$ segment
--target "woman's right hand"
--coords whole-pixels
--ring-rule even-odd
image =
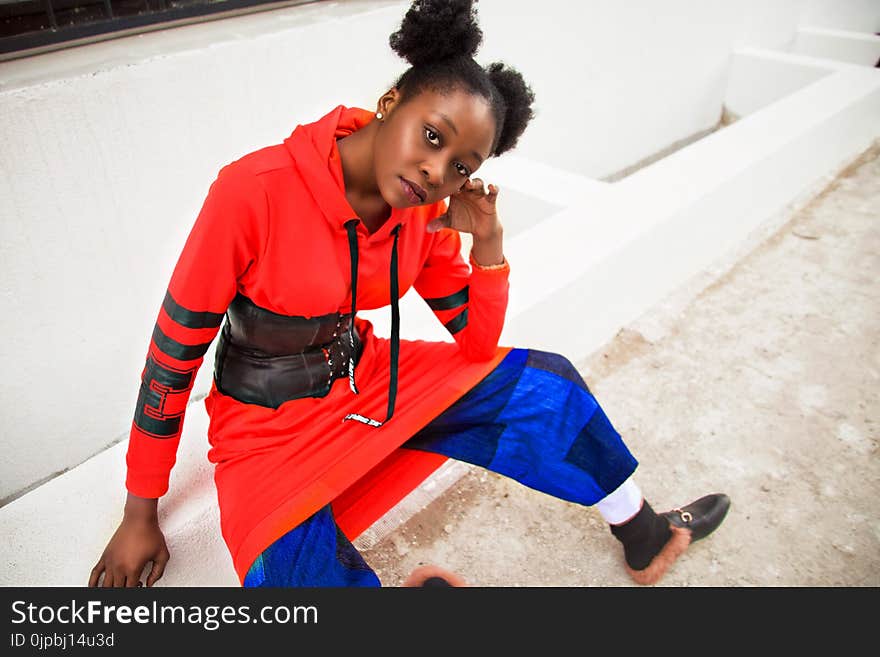
[[[91,573],[88,587],[135,587],[141,585],[140,576],[146,564],[152,560],[152,567],[145,582],[148,587],[152,586],[162,575],[170,556],[163,533],[159,527],[157,509],[158,499],[141,498],[128,493],[123,519]]]

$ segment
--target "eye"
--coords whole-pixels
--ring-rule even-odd
[[[470,172],[467,167],[460,163],[456,163],[455,166],[457,170],[460,175],[466,178],[470,176]]]
[[[429,127],[425,127],[425,136],[428,142],[434,146],[440,146],[440,137],[438,133]]]

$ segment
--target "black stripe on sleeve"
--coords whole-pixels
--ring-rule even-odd
[[[175,404],[172,400],[170,409],[166,403],[172,395],[188,394],[193,385],[197,369],[178,370],[159,364],[148,356],[143,376],[134,418],[134,422],[140,430],[156,438],[173,438],[179,433],[185,409],[179,401]]]
[[[467,318],[468,310],[465,309],[444,325],[447,329],[453,335],[463,329],[467,324]]]
[[[189,310],[179,304],[174,300],[169,291],[167,291],[163,304],[163,308],[170,318],[179,324],[187,328],[197,329],[206,328],[218,328],[222,322],[225,313],[217,313],[204,311],[200,312]]]
[[[448,310],[456,308],[468,302],[469,294],[469,287],[465,286],[462,290],[447,296],[438,298],[424,299],[432,310]]]
[[[161,352],[169,356],[178,360],[194,360],[203,357],[212,342],[209,342],[196,345],[187,345],[180,343],[164,334],[157,323],[151,336],[154,342]]]

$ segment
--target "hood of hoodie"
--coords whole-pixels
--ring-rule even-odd
[[[336,142],[367,125],[375,118],[373,113],[359,108],[350,108],[340,105],[315,122],[298,126],[284,142],[295,163],[297,169],[325,218],[336,229],[344,231],[344,223],[359,217],[347,201],[340,157]],[[392,208],[390,217],[370,238],[377,240],[387,238],[395,226],[406,223],[413,215],[414,208]],[[366,230],[361,223],[359,230]]]

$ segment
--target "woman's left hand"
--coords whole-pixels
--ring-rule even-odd
[[[465,182],[461,189],[450,197],[447,212],[427,223],[427,232],[436,232],[443,228],[451,228],[460,232],[470,233],[478,240],[490,240],[498,237],[502,229],[496,211],[496,202],[499,191],[498,187],[492,184],[486,185],[479,177]]]

